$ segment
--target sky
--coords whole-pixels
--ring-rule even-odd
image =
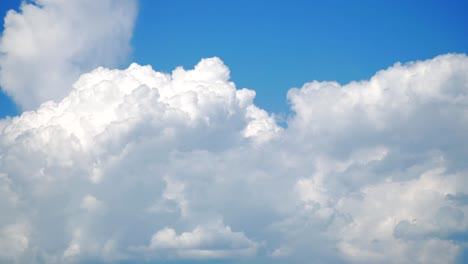
[[[467,263],[468,257],[468,32],[467,1],[261,1],[41,0],[17,1],[1,1],[0,14],[4,17],[0,46],[0,263],[245,263]]]
[[[256,89],[257,93],[256,103],[269,111],[286,112],[288,107],[285,95],[288,89],[312,80],[335,80],[343,84],[351,81],[368,79],[377,71],[388,67],[399,61],[404,62],[427,59],[445,53],[468,51],[468,32],[465,12],[468,7],[467,1],[362,1],[358,3],[340,0],[326,1],[260,1],[182,1],[158,1],[144,0],[139,2],[140,11],[132,43],[134,49],[133,60],[143,64],[153,65],[167,72],[180,65],[192,66],[202,57],[218,56],[230,66],[233,80],[240,86]]]
[[[182,0],[168,1],[140,0],[138,15],[131,42],[132,52],[131,57],[118,66],[125,67],[134,62],[144,65],[149,64],[162,71],[170,72],[177,66],[192,67],[201,58],[218,56],[230,66],[232,78],[239,86],[255,89],[257,93],[255,102],[264,109],[278,113],[289,113],[289,107],[285,95],[288,89],[313,80],[334,80],[344,84],[354,80],[368,80],[374,73],[395,63],[428,59],[442,53],[468,53],[468,34],[466,12],[468,5],[465,1],[361,1],[357,3],[346,1],[305,1],[297,0],[286,3],[282,1],[242,1],[225,2],[205,0],[195,2]],[[22,112],[2,93],[0,100],[0,116],[13,115]],[[0,10],[2,15],[11,8],[18,8],[20,0],[3,1]]]

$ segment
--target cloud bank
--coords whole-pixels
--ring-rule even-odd
[[[191,71],[178,67],[171,74],[154,71],[151,67],[134,64],[124,70],[112,70],[101,67],[80,77],[69,94],[62,101],[45,103],[36,110],[0,122],[0,261],[19,263],[79,263],[94,262],[208,260],[254,263],[460,263],[466,251],[468,228],[467,134],[468,126],[468,56],[461,54],[447,54],[429,60],[399,64],[378,72],[369,80],[350,83],[342,86],[335,82],[311,82],[287,92],[292,112],[284,128],[276,124],[275,116],[254,105],[254,90],[239,89],[229,79],[229,70],[219,58],[202,59]]]
[[[59,101],[69,94],[71,86],[82,73],[90,71],[98,66],[117,67],[127,60],[130,50],[129,44],[136,17],[136,0],[104,0],[100,1],[88,0],[69,1],[59,0],[34,0],[22,2],[19,13],[10,9],[4,20],[4,31],[0,41],[0,85],[5,92],[10,95],[21,108],[27,110],[34,110],[42,103],[48,100]]]

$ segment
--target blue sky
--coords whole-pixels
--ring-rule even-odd
[[[3,91],[0,91],[0,118],[7,116],[12,116],[17,115],[21,111]],[[0,6],[0,15],[2,18],[2,33],[3,31],[3,18],[8,10],[13,9],[17,9],[19,5],[20,1],[13,0],[15,1],[2,1],[1,5]]]
[[[286,90],[312,80],[336,80],[341,83],[369,78],[377,71],[390,66],[397,62],[426,59],[448,52],[468,52],[468,19],[466,15],[468,5],[466,1],[302,1],[245,1],[160,1],[142,0],[133,42],[135,61],[168,71],[180,64],[191,68],[201,57],[220,56],[230,68],[233,80],[240,86],[252,88],[258,92],[256,103],[270,111],[286,111]]]
[[[257,93],[256,103],[267,110],[275,112],[287,112],[286,91],[292,87],[300,87],[303,83],[315,80],[335,80],[341,83],[370,78],[376,71],[389,67],[398,61],[403,62],[426,59],[448,52],[468,53],[468,20],[466,13],[468,1],[368,1],[304,1],[300,0],[288,1],[211,1],[207,0],[195,1],[178,0],[170,1],[140,0],[139,12],[132,42],[133,54],[130,61],[151,65],[156,69],[169,72],[179,65],[190,69],[200,58],[218,56],[230,67],[232,79],[240,87],[255,89]],[[0,116],[18,114],[9,98],[0,94]],[[0,8],[1,16],[8,9],[17,7],[20,0],[2,1]]]

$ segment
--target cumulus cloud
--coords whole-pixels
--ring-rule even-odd
[[[37,228],[29,253],[24,253],[22,261],[32,261],[31,257],[38,254],[49,262],[60,262],[79,255],[83,257],[109,259],[131,257],[135,254],[130,248],[146,244],[153,233],[180,218],[182,222],[172,228],[190,228],[193,223],[202,226],[194,232],[207,233],[209,237],[221,235],[220,240],[232,235],[235,240],[251,241],[240,232],[229,231],[231,227],[204,228],[216,212],[199,210],[192,205],[193,187],[186,177],[193,177],[193,184],[205,186],[218,175],[208,175],[196,178],[191,159],[200,157],[205,162],[212,162],[207,158],[239,144],[252,144],[259,146],[281,130],[275,123],[267,130],[263,124],[271,122],[272,116],[253,106],[254,92],[246,89],[236,89],[234,83],[228,81],[230,71],[219,58],[204,59],[192,70],[177,69],[171,74],[156,72],[149,67],[132,64],[127,70],[112,70],[101,68],[82,76],[75,84],[71,93],[59,103],[50,102],[42,105],[37,111],[25,113],[11,120],[3,120],[1,140],[2,144],[1,163],[5,194],[12,197],[11,217],[5,224],[12,224],[25,216],[31,228]],[[252,248],[239,248],[236,254],[231,247],[219,252],[200,251],[200,257],[231,256],[250,254]],[[198,174],[204,174],[207,169],[201,163]],[[256,133],[244,134],[245,127],[249,127]],[[19,200],[22,208],[14,207],[15,200]],[[53,228],[56,239],[48,237]],[[29,166],[23,166],[29,160]]]
[[[256,250],[257,244],[246,237],[244,233],[240,232],[233,232],[229,226],[225,226],[219,221],[214,223],[203,226],[197,226],[192,232],[184,232],[178,235],[174,229],[166,227],[160,230],[153,235],[149,246],[142,250],[154,251],[160,254],[168,255],[174,257],[189,259],[215,259],[233,257],[251,256],[255,254]]]
[[[466,163],[468,126],[468,56],[460,54],[448,54],[429,60],[395,65],[379,72],[369,80],[340,85],[334,82],[312,82],[290,90],[288,96],[292,111],[285,128],[276,125],[275,116],[254,105],[255,92],[245,88],[239,89],[229,78],[229,68],[218,58],[203,59],[192,69],[177,68],[171,73],[156,72],[151,67],[134,64],[124,70],[112,70],[101,67],[81,76],[64,100],[44,104],[36,110],[0,122],[0,208],[6,217],[0,218],[0,242],[1,260],[20,263],[59,263],[91,261],[198,260],[242,259],[245,263],[344,263],[455,263],[466,250],[468,184]]]
[[[31,110],[35,109],[42,103],[49,100],[60,100],[71,91],[71,86],[81,74],[100,66],[116,67],[125,61],[130,51],[129,44],[136,16],[136,0],[106,0],[102,1],[84,0],[73,1],[53,0],[35,0],[33,1],[24,1],[21,5],[19,13],[11,9],[4,19],[4,31],[0,41],[0,85],[5,92],[9,94],[22,109]]]

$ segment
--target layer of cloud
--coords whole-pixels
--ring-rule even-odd
[[[253,102],[255,91],[239,89],[229,79],[229,70],[219,58],[202,59],[191,71],[178,67],[171,74],[154,71],[151,67],[134,64],[124,70],[97,69],[80,77],[69,94],[59,102],[48,102],[36,110],[0,122],[0,207],[5,217],[0,218],[0,244],[1,260],[22,263],[58,263],[92,261],[125,261],[195,259],[240,259],[248,263],[341,263],[445,263],[456,262],[466,249],[468,226],[468,207],[463,198],[468,195],[467,165],[464,159],[468,154],[468,56],[450,53],[430,60],[395,65],[379,72],[368,81],[355,82],[342,86],[334,82],[312,82],[290,90],[288,96],[293,111],[285,128],[278,126],[273,115],[257,107]]]
[[[4,31],[0,41],[0,85],[5,92],[9,94],[22,109],[33,110],[46,100],[60,100],[71,91],[71,86],[82,73],[87,72],[99,66],[117,67],[126,60],[130,50],[129,44],[136,16],[136,0],[105,0],[101,1],[87,0],[70,1],[56,0],[35,0],[33,1],[24,1],[21,5],[19,13],[13,10],[8,12],[4,20]]]

